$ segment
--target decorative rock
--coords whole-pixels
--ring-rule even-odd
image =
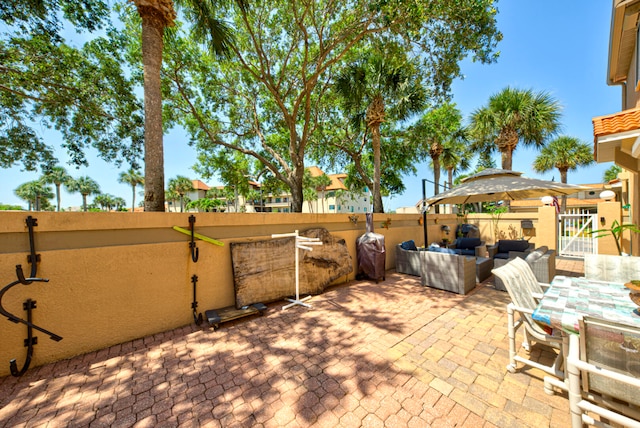
[[[230,243],[237,308],[260,302],[265,303],[284,299],[286,297],[295,295],[295,238],[289,237],[262,241]],[[319,246],[312,246],[312,251],[299,250],[299,295],[319,294],[335,280],[352,272],[353,264],[344,240],[335,238],[324,227],[303,231],[300,236],[319,238],[323,245]]]

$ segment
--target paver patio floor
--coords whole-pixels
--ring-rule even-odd
[[[264,315],[223,324],[219,330],[191,325],[29,370],[22,378],[0,377],[0,427],[60,427],[75,426],[146,427],[205,426],[240,427],[449,427],[565,427],[570,425],[567,395],[546,395],[543,391],[543,372],[526,368],[512,374],[507,372],[508,349],[506,307],[509,295],[492,288],[492,276],[466,297],[421,286],[419,278],[388,271],[384,282],[354,281],[334,287],[311,299],[312,309],[296,306],[282,312],[283,302],[272,303]],[[581,276],[583,270],[581,261],[557,259],[558,274]],[[553,359],[552,351],[537,344],[531,351],[534,358]]]

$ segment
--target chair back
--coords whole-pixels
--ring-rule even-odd
[[[519,258],[515,258],[508,263],[498,268],[493,269],[491,272],[502,280],[512,301],[515,306],[533,311],[537,307],[538,302],[533,295],[541,295],[543,291],[528,263],[523,259]],[[522,316],[526,319],[528,324],[539,330],[539,325],[531,317],[529,313],[523,313]]]
[[[579,322],[580,359],[594,366],[636,378],[640,378],[640,328],[629,326],[597,318],[584,316]],[[628,403],[640,406],[640,391],[623,382],[598,373],[596,369],[582,372],[583,391],[593,391],[608,396],[614,397]]]

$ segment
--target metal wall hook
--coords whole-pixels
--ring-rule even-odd
[[[193,312],[194,322],[198,325],[202,324],[203,318],[202,313],[198,313],[197,310],[198,303],[196,300],[196,286],[198,279],[197,275],[193,274],[191,280],[193,284],[193,299],[191,307]]]
[[[189,218],[190,229],[191,233],[191,241],[189,244],[190,250],[191,248],[191,256],[192,260],[194,263],[198,261],[199,255],[199,249],[196,244],[194,235],[195,231],[195,223],[196,219],[194,215],[191,215]]]
[[[2,298],[7,291],[12,287],[20,283],[20,281],[14,281],[3,288],[0,292],[0,314],[4,315],[9,320],[15,323],[20,323],[24,324],[28,327],[38,330],[50,336],[51,340],[59,341],[63,338],[29,321],[23,319],[11,313],[4,309],[2,305]],[[32,282],[48,282],[48,279],[38,278],[28,278],[25,280]]]
[[[24,346],[27,347],[27,353],[24,366],[18,371],[16,359],[10,360],[10,371],[13,377],[20,377],[28,370],[33,356],[33,345],[37,344],[37,337],[34,337],[32,327],[28,325],[27,334],[27,339],[24,340]],[[23,307],[27,312],[27,319],[30,324],[32,320],[32,310],[36,308],[36,301],[28,299],[23,303]]]
[[[36,308],[36,301],[28,299],[23,303],[23,307],[27,312],[27,321],[7,311],[2,305],[2,298],[9,289],[18,284],[28,285],[34,282],[48,282],[48,279],[36,277],[37,271],[37,264],[40,260],[40,255],[36,253],[33,229],[37,224],[37,220],[31,216],[27,216],[26,223],[28,228],[30,249],[30,253],[27,257],[27,260],[31,265],[30,277],[25,277],[21,264],[16,265],[16,272],[17,280],[10,283],[0,290],[0,314],[6,317],[10,321],[16,323],[21,323],[27,325],[27,338],[24,342],[27,348],[27,354],[25,362],[22,369],[18,370],[17,364],[15,359],[10,360],[10,370],[12,375],[16,377],[22,376],[28,369],[32,359],[33,353],[33,347],[37,342],[37,337],[33,337],[33,329],[38,330],[48,335],[51,340],[58,341],[62,340],[62,337],[32,323],[32,310]]]

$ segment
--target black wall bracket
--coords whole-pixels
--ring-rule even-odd
[[[26,278],[21,265],[16,265],[16,272],[17,280],[12,282],[4,287],[0,291],[0,314],[6,317],[10,321],[16,323],[21,323],[27,325],[27,339],[23,342],[27,348],[27,354],[25,363],[19,371],[15,359],[10,360],[10,366],[11,374],[16,377],[22,376],[28,369],[32,359],[33,353],[33,347],[37,342],[37,337],[33,337],[33,329],[38,330],[48,335],[51,340],[58,341],[62,340],[62,337],[32,323],[32,310],[36,308],[36,300],[27,299],[23,304],[23,308],[27,313],[27,321],[7,311],[2,305],[2,298],[9,289],[18,284],[29,285],[35,282],[47,282],[50,280],[43,278],[37,278],[37,264],[40,260],[40,255],[36,253],[35,249],[33,229],[37,224],[37,219],[28,215],[26,222],[29,232],[30,254],[26,259],[31,265],[30,276]]]

